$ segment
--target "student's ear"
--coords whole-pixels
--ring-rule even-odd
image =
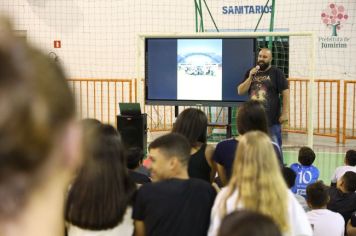
[[[170,163],[168,164],[170,164],[170,168],[171,170],[175,170],[178,166],[179,165],[179,161],[177,157],[173,157],[170,159]]]
[[[63,161],[62,162],[62,163],[64,167],[69,169],[70,170],[75,170],[81,165],[82,161],[83,144],[82,139],[82,130],[81,126],[78,122],[74,121],[72,121],[65,127],[62,135],[60,138],[60,146],[62,154],[61,157]]]

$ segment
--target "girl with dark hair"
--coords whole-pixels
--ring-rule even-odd
[[[260,131],[266,134],[268,134],[267,118],[265,112],[265,110],[260,101],[250,100],[239,107],[237,117],[237,128],[240,135],[242,135],[249,131]],[[218,174],[221,181],[222,185],[226,185],[230,178],[234,159],[235,159],[235,153],[237,149],[239,142],[240,136],[230,139],[225,140],[217,144],[213,157],[214,162],[216,162]],[[271,140],[277,157],[281,166],[283,165],[282,157],[282,153],[278,144]]]
[[[213,181],[216,172],[216,168],[212,158],[214,151],[214,147],[207,144],[207,125],[208,123],[207,118],[204,112],[198,109],[194,108],[188,108],[179,114],[175,123],[173,127],[172,132],[181,134],[187,138],[191,146],[191,157],[189,161],[188,170],[189,176],[195,178],[199,178],[211,182]]]
[[[84,147],[85,153],[87,159],[79,172],[70,189],[66,205],[65,217],[68,224],[67,230],[68,236],[93,235],[99,231],[103,235],[107,236],[116,235],[131,235],[133,231],[133,223],[131,219],[131,202],[133,194],[135,190],[135,185],[130,179],[127,172],[124,151],[120,136],[116,130],[110,125],[94,125],[92,131],[86,134],[92,136],[85,139]]]

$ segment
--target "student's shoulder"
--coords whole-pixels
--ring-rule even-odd
[[[201,187],[203,188],[212,187],[211,184],[206,181],[202,180],[203,179],[194,178],[190,178],[186,181],[190,183],[190,185],[202,186]]]
[[[188,181],[192,187],[194,189],[198,191],[208,191],[210,193],[216,193],[216,191],[213,186],[209,183],[203,180],[195,178],[190,178]]]
[[[311,165],[310,168],[311,168],[315,171],[319,172],[319,170],[317,166],[313,165]]]
[[[328,209],[325,209],[328,211],[329,215],[333,216],[334,218],[339,220],[343,222],[344,222],[344,218],[343,217],[340,213],[332,211]]]
[[[269,71],[271,72],[269,73],[275,73],[279,75],[283,75],[283,71],[279,68],[275,66],[272,65]]]
[[[356,167],[348,166],[349,165],[344,165],[342,166],[338,166],[335,170],[335,172],[342,172],[351,171],[355,170],[356,172]]]
[[[222,141],[219,142],[216,146],[217,150],[219,148],[223,148],[229,146],[233,146],[237,145],[238,141],[234,138],[229,138],[231,139],[226,139]]]
[[[294,163],[290,165],[290,168],[294,170],[300,169],[302,166],[300,163]]]

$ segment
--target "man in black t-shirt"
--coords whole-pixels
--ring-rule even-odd
[[[133,218],[135,222],[135,236],[150,235],[164,236],[168,235],[187,236],[206,236],[209,225],[211,209],[216,195],[215,191],[211,185],[204,181],[199,179],[189,179],[187,169],[188,162],[190,157],[190,145],[186,138],[179,134],[172,133],[160,137],[152,142],[149,147],[149,156],[153,160],[150,168],[152,180],[155,182],[142,185],[137,194],[133,209]]]
[[[259,51],[258,57],[257,66],[251,69],[246,73],[244,81],[237,86],[238,95],[249,94],[250,99],[260,100],[264,105],[268,119],[269,127],[272,138],[281,146],[282,145],[281,130],[281,124],[284,122],[288,122],[289,110],[289,91],[288,82],[280,69],[271,65],[272,57],[271,49],[264,48]],[[283,96],[282,105],[282,110],[281,112],[280,96]]]

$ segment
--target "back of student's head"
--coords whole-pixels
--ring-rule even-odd
[[[90,133],[91,137],[87,138],[84,147],[86,160],[73,183],[69,192],[67,200],[65,217],[68,222],[81,228],[95,230],[101,230],[111,228],[117,225],[123,218],[127,207],[130,203],[135,187],[134,183],[129,179],[126,166],[124,148],[120,136],[114,127],[107,125],[100,125],[95,128],[95,131]]]
[[[317,208],[322,208],[327,205],[327,204],[329,200],[328,188],[322,181],[318,181],[316,182],[311,184],[307,186],[306,192],[307,194],[307,200],[313,209],[314,208],[319,209]]]
[[[265,215],[251,211],[243,210],[241,211],[236,211],[224,217],[219,230],[218,236],[280,236],[282,235],[279,229],[272,219]]]
[[[287,167],[283,167],[282,171],[283,175],[283,176],[288,187],[288,188],[292,188],[295,184],[296,176],[296,174],[291,168]]]
[[[0,128],[0,216],[15,214],[26,204],[26,199],[31,192],[49,177],[39,174],[53,156],[52,151],[63,132],[75,115],[75,103],[62,70],[58,65],[38,50],[33,48],[20,39],[13,35],[10,24],[5,19],[0,19]]]
[[[266,115],[265,110],[261,102],[260,102],[256,100],[251,100],[244,103],[244,104],[239,107],[237,117],[237,127],[239,134],[243,134],[249,131],[257,130],[265,133],[268,134],[267,118]]]
[[[174,157],[178,158],[178,159],[182,165],[187,166],[189,161],[190,155],[190,149],[191,149],[190,145],[188,141],[183,135],[176,133],[172,133],[161,136],[153,141],[149,146],[149,150],[154,149],[159,149],[162,154],[167,158],[171,158]]]
[[[342,179],[343,182],[344,180],[344,186],[346,191],[351,192],[355,192],[356,190],[356,173],[352,171],[348,171],[341,177]]]
[[[204,112],[198,109],[194,108],[188,108],[181,112],[177,118],[172,130],[172,132],[179,133],[186,137],[192,146],[194,146],[197,142],[206,143],[207,139],[207,125],[208,123],[206,115]]]
[[[346,153],[345,157],[345,161],[347,165],[352,166],[356,166],[356,151],[354,150],[348,150]]]
[[[305,146],[306,147],[301,147],[299,151],[298,158],[299,163],[305,166],[309,166],[313,164],[314,161],[316,156],[315,155],[314,151],[310,148]]]
[[[141,148],[137,147],[129,147],[126,152],[127,168],[131,169],[135,169],[136,168],[141,164],[144,157],[144,154]]]

